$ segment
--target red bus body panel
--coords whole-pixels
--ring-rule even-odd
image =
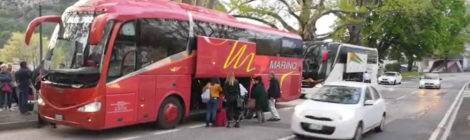
[[[230,72],[234,72],[236,77],[243,77],[262,76],[264,81],[265,87],[269,88],[269,79],[267,75],[270,71],[275,72],[276,76],[280,83],[281,87],[281,97],[280,101],[290,101],[298,98],[300,94],[300,82],[302,59],[295,58],[277,57],[258,55],[256,55],[256,44],[251,42],[246,42],[234,40],[221,39],[206,37],[198,37],[197,38],[197,45],[198,49],[197,54],[196,68],[195,77],[204,77],[208,78],[213,77],[225,77]],[[270,65],[274,64],[278,64],[278,62],[282,62],[291,64],[295,64],[295,67],[289,67],[275,68]]]
[[[280,101],[288,101],[296,99],[300,96],[300,83],[302,59],[297,58],[277,57],[256,55],[256,44],[249,42],[202,37],[197,37],[198,51],[188,53],[192,49],[171,56],[179,58],[175,61],[164,59],[122,77],[109,83],[106,80],[107,68],[103,69],[100,81],[96,88],[84,89],[63,89],[50,86],[42,83],[40,95],[46,104],[38,107],[41,118],[53,123],[93,130],[100,130],[149,122],[156,121],[162,102],[171,95],[181,101],[186,118],[189,114],[191,91],[191,85],[193,74],[197,77],[209,77],[213,76],[224,77],[232,70],[236,76],[248,77],[255,76],[262,76],[267,89],[269,83],[267,75],[270,71],[274,71],[280,83],[282,95]],[[226,25],[239,28],[278,35],[295,39],[302,39],[298,35],[261,26],[254,25],[238,21],[234,18],[224,13],[170,1],[160,1],[138,0],[133,1],[111,0],[81,0],[67,10],[77,11],[104,11],[119,23],[134,19],[147,18],[155,18],[185,20],[189,19],[188,12],[192,12],[192,19],[201,21]],[[95,113],[85,113],[77,111],[79,107],[97,101],[102,102],[101,110]],[[284,67],[284,63],[296,64],[295,69],[283,69],[278,67]],[[63,115],[64,120],[54,120],[55,115]],[[113,46],[115,40],[111,39],[108,46]],[[106,56],[105,62],[109,61],[110,56]],[[113,34],[110,38],[115,38],[117,34]],[[106,62],[103,67],[109,66]],[[119,28],[114,26],[114,30]]]

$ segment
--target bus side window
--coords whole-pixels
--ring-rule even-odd
[[[188,32],[189,25],[189,21],[184,21],[164,19],[141,19],[141,35],[140,39],[142,50],[146,51],[141,53],[138,55],[142,55],[142,67],[147,66],[162,60],[170,56],[181,52],[186,50],[189,39],[189,30]]]
[[[135,71],[136,68],[135,65],[136,39],[135,32],[135,21],[131,21],[126,23],[119,29],[118,35],[116,37],[114,45],[111,54],[110,52],[111,58],[109,61],[107,80],[107,81],[111,81],[118,78]]]

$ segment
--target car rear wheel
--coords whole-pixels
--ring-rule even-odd
[[[396,79],[393,83],[393,85],[396,85]]]
[[[376,133],[377,132],[383,132],[385,128],[385,122],[386,118],[385,113],[382,117],[381,121],[379,126],[378,126],[374,129]]]

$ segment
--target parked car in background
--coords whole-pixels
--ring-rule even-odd
[[[441,87],[441,82],[442,78],[440,78],[440,75],[436,73],[427,73],[425,74],[419,78],[419,88],[421,89],[425,88],[429,88],[440,89]]]
[[[402,78],[402,77],[401,73],[397,72],[386,72],[378,78],[378,83],[381,84],[393,84],[391,85],[401,84]]]

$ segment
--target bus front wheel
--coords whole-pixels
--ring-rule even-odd
[[[182,118],[183,116],[183,109],[181,103],[177,98],[173,97],[167,97],[162,103],[159,108],[158,116],[156,122],[156,124],[157,128],[166,129],[172,129],[176,127]]]

